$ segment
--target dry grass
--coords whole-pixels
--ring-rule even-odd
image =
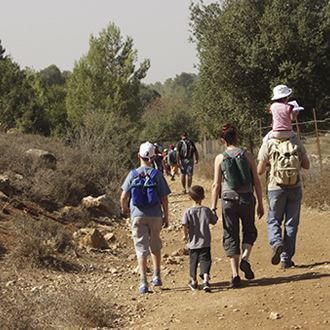
[[[35,267],[40,268],[45,267],[63,271],[78,271],[80,267],[69,261],[65,257],[74,247],[70,234],[64,229],[62,225],[51,220],[42,218],[36,220],[27,216],[23,218],[18,218],[14,220],[15,231],[16,235],[16,242],[14,250],[9,255],[10,262],[18,269],[29,267],[33,268]]]
[[[0,309],[0,323],[2,329],[48,329],[69,328],[73,329],[106,328],[113,328],[119,324],[113,305],[107,300],[101,297],[95,295],[89,291],[76,289],[71,287],[64,290],[58,290],[54,293],[48,293],[44,290],[40,290],[37,294],[7,290],[6,295],[2,295],[0,298],[1,311]]]

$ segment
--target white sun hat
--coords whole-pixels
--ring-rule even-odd
[[[293,90],[289,88],[285,85],[277,85],[273,90],[273,96],[271,100],[278,100],[286,97],[290,95],[291,95],[292,91]]]
[[[155,155],[155,146],[151,143],[147,141],[147,142],[144,143],[140,145],[139,152],[140,157],[149,159],[149,160],[153,158]]]

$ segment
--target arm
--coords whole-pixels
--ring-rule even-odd
[[[257,167],[257,174],[261,175],[265,173],[266,171],[268,162],[264,160],[260,160]]]
[[[222,176],[221,166],[223,158],[223,157],[222,153],[215,158],[214,167],[214,179],[212,187],[212,191],[211,208],[213,210],[217,208],[217,204],[221,190],[221,186]]]
[[[246,154],[247,159],[249,163],[252,172],[253,178],[253,183],[257,198],[258,205],[257,208],[257,214],[259,218],[259,219],[264,215],[264,211],[262,195],[262,190],[260,181],[258,175],[257,167],[252,155],[248,150]]]
[[[131,193],[123,191],[121,194],[120,201],[121,211],[124,215],[128,215],[129,213],[129,205],[128,207],[130,194]]]
[[[196,165],[199,161],[199,154],[197,149],[195,145],[195,144],[194,142],[194,147],[195,153],[194,151],[195,159],[195,163]]]
[[[168,210],[168,197],[167,195],[161,198],[161,202],[163,210],[163,226],[164,228],[168,227],[169,223],[169,219],[168,214],[169,214]]]
[[[308,157],[306,153],[303,153],[301,156],[301,167],[307,170],[310,168],[310,162]]]
[[[182,224],[183,228],[183,240],[186,241],[188,240],[188,225],[186,224]]]

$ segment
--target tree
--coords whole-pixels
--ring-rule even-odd
[[[141,102],[139,96],[140,80],[144,78],[150,65],[148,60],[143,61],[137,69],[136,67],[137,51],[133,49],[133,40],[128,37],[123,41],[119,28],[113,24],[109,24],[97,37],[91,36],[89,43],[89,52],[76,63],[73,71],[69,78],[68,85],[68,93],[66,102],[69,121],[73,124],[81,123],[83,117],[88,111],[101,110],[105,112],[127,117],[131,120],[138,120],[142,112]]]
[[[317,0],[312,2],[305,0],[268,0],[264,1],[250,0],[228,0],[223,2],[209,5],[191,5],[191,25],[200,60],[200,74],[194,100],[194,106],[203,124],[203,131],[209,135],[215,136],[221,123],[228,120],[236,122],[252,146],[258,119],[262,119],[269,124],[270,120],[265,111],[266,106],[269,102],[272,88],[275,84],[284,83],[293,88],[295,98],[306,107],[305,115],[309,115],[312,107],[321,107],[328,99],[327,92],[330,81],[329,62],[329,3],[325,0]]]

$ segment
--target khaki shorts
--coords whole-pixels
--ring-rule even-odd
[[[132,234],[135,248],[137,257],[142,257],[149,256],[150,252],[155,253],[161,250],[162,244],[160,237],[160,233],[162,226],[162,217],[137,217],[132,219]]]

